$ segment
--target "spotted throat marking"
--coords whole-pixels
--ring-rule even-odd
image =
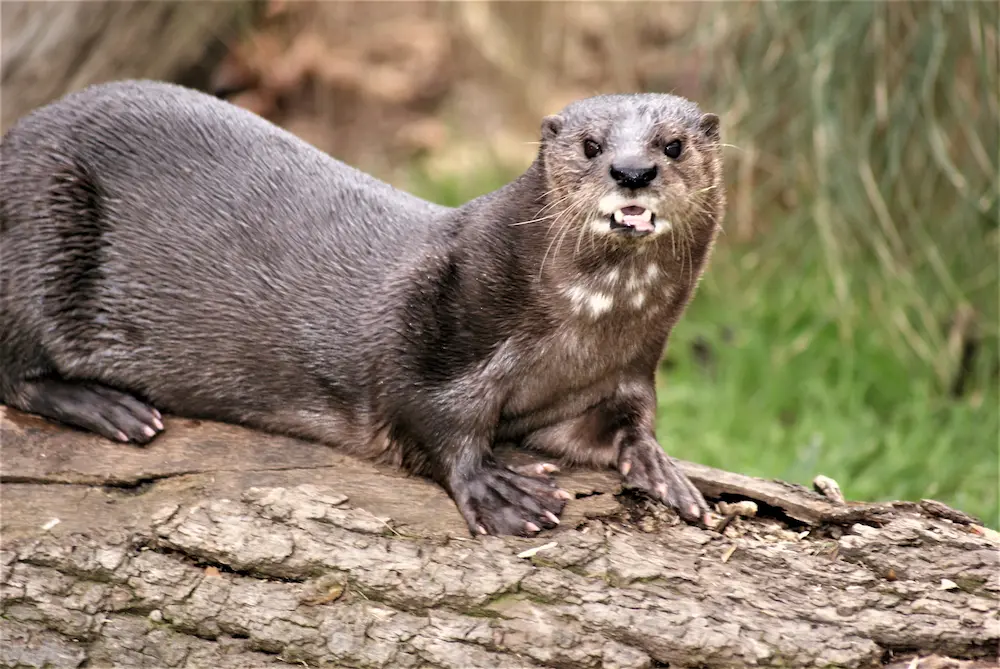
[[[661,276],[661,270],[655,262],[650,262],[644,269],[636,267],[627,272],[627,278],[622,282],[624,272],[618,267],[611,268],[601,279],[594,282],[582,282],[571,285],[563,290],[572,305],[574,313],[581,315],[585,314],[595,320],[610,312],[616,303],[627,302],[637,311],[646,305],[650,286]],[[594,283],[603,285],[595,288]]]

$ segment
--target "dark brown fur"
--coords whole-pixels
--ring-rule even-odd
[[[547,468],[514,472],[495,463],[493,444],[514,441],[568,461],[620,468],[626,481],[696,521],[708,510],[703,499],[654,439],[655,370],[670,332],[693,294],[721,222],[724,207],[718,121],[684,99],[666,95],[602,96],[581,101],[544,120],[539,158],[514,182],[455,210],[431,205],[340,163],[250,113],[187,89],[151,82],[120,82],[84,90],[22,119],[3,139],[0,169],[0,401],[127,442],[146,443],[162,428],[159,412],[227,421],[343,446],[360,455],[388,460],[440,482],[451,494],[474,532],[529,534],[556,523],[566,496],[547,478]],[[611,223],[629,202],[641,202],[656,230]],[[679,156],[667,157],[674,140],[684,147]],[[583,150],[588,140],[601,147],[597,156]]]

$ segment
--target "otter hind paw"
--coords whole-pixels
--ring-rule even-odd
[[[93,432],[115,441],[146,444],[164,429],[161,415],[157,410],[128,394],[100,384],[73,382],[57,379],[42,379],[24,383],[18,394],[20,399],[18,408],[69,425]]]

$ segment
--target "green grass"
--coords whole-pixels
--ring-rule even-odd
[[[818,473],[836,478],[850,500],[879,500],[935,498],[979,517],[995,528],[1000,521],[998,493],[998,396],[996,380],[988,374],[996,360],[979,359],[979,374],[963,397],[953,398],[939,388],[933,370],[902,357],[882,321],[880,309],[860,296],[854,304],[859,324],[845,335],[838,325],[839,311],[831,280],[827,279],[818,243],[806,248],[790,262],[788,253],[771,255],[767,249],[726,248],[724,241],[689,311],[676,328],[659,379],[658,436],[668,451],[679,457],[730,470],[806,484]]]
[[[727,151],[730,233],[672,347],[678,363],[663,380],[659,421],[664,443],[676,454],[743,471],[806,482],[817,472],[838,478],[848,495],[860,499],[935,497],[977,515],[995,527],[1000,523],[1000,468],[998,410],[1000,202],[1000,68],[997,63],[1000,8],[996,3],[944,2],[909,3],[803,2],[710,3],[686,46],[704,54],[702,103],[722,114]],[[956,398],[950,389],[962,365],[963,341],[978,346],[966,385]],[[686,354],[694,341],[708,341],[716,359],[709,370]]]

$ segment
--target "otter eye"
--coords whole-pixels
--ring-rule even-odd
[[[674,160],[676,160],[681,155],[682,149],[682,144],[680,140],[673,140],[665,145],[664,152],[666,156]]]
[[[588,139],[584,141],[583,147],[585,155],[588,159],[592,159],[599,155],[602,151],[601,146],[597,142]]]

